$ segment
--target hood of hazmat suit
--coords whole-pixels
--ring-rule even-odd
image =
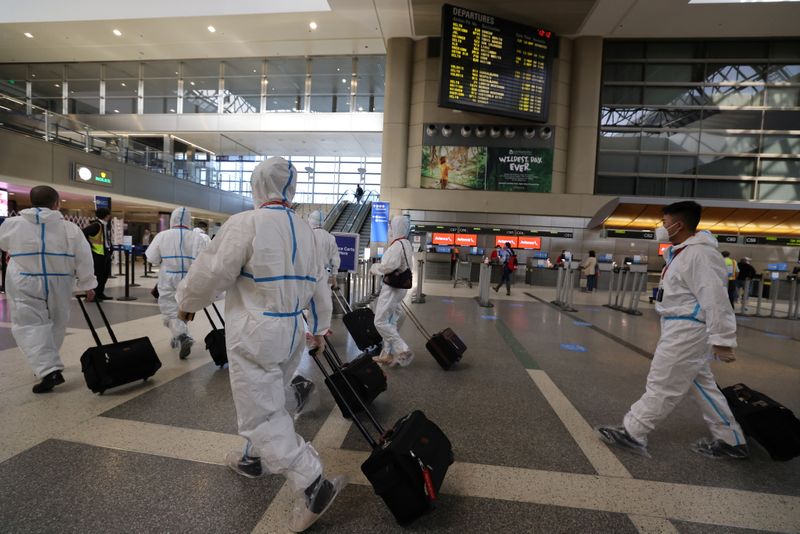
[[[162,232],[158,233],[146,250],[147,261],[155,265],[162,265],[159,274],[159,292],[162,293],[162,285],[175,291],[179,281],[184,278],[193,262],[207,245],[208,240],[203,238],[202,234],[191,231],[191,213],[186,207],[178,207],[172,213],[170,219],[170,229]],[[171,298],[174,302],[174,294]]]
[[[10,256],[6,280],[13,336],[37,375],[41,377],[55,370],[63,369],[58,353],[68,320],[73,287],[80,291],[91,289],[97,286],[90,246],[81,230],[73,223],[64,220],[60,212],[44,208],[30,208],[22,211],[20,216],[7,218],[0,226],[0,249],[7,251]]]
[[[326,270],[333,274],[338,272],[340,265],[340,260],[339,249],[334,236],[323,228],[324,215],[322,211],[316,210],[309,215],[308,222],[313,230],[316,246],[318,253],[323,260],[323,264]]]
[[[251,180],[255,209],[233,215],[223,225],[210,245],[193,264],[188,275],[179,285],[177,297],[181,310],[195,313],[209,305],[217,294],[226,290],[226,343],[230,365],[229,369],[240,432],[258,451],[271,472],[285,475],[295,491],[308,487],[321,474],[321,464],[310,445],[294,432],[293,421],[285,406],[284,380],[289,368],[296,365],[305,349],[302,311],[307,308],[310,331],[317,336],[326,333],[330,326],[331,307],[327,273],[324,269],[324,259],[318,254],[312,229],[288,207],[295,190],[297,171],[291,163],[280,157],[273,157],[259,164],[253,172]]]
[[[413,260],[413,248],[407,237],[410,230],[410,221],[408,217],[404,215],[399,215],[392,218],[390,224],[390,245],[383,255],[380,262],[375,264],[371,268],[372,274],[387,274],[397,270],[403,271],[407,268],[411,268]]]
[[[312,229],[322,228],[325,217],[324,213],[320,210],[315,210],[308,216],[308,221]]]

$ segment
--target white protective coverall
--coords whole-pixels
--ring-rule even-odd
[[[270,472],[285,475],[296,492],[308,488],[322,473],[322,465],[314,448],[295,432],[293,418],[286,409],[285,389],[305,349],[302,310],[310,309],[310,327],[315,335],[323,335],[329,329],[331,316],[330,293],[323,261],[317,253],[312,229],[288,207],[296,189],[296,169],[283,158],[273,157],[259,164],[253,172],[251,180],[255,209],[234,215],[224,224],[210,245],[195,262],[178,289],[178,303],[182,311],[196,312],[209,305],[219,292],[226,291],[226,338],[231,386],[237,412],[239,432],[255,450],[246,451],[249,456],[260,456],[263,464]]]
[[[197,234],[206,244],[207,245],[210,243],[211,239],[201,228],[197,227],[193,228],[193,233]]]
[[[624,418],[624,426],[630,435],[646,445],[648,433],[667,416],[690,390],[714,438],[732,445],[745,444],[745,438],[724,397],[717,387],[710,365],[711,345],[736,347],[736,320],[727,295],[727,274],[723,260],[717,249],[717,240],[710,232],[702,231],[676,246],[670,247],[664,254],[667,265],[662,272],[660,286],[663,290],[662,302],[656,302],[656,310],[661,316],[661,335],[649,371],[645,393],[631,408]]]
[[[158,278],[159,306],[165,325],[170,329],[173,339],[179,338],[183,334],[188,336],[188,327],[186,323],[178,318],[178,306],[176,300],[176,292],[178,284],[185,276],[192,264],[210,241],[199,234],[191,230],[191,213],[186,207],[179,207],[172,212],[170,220],[170,229],[162,232],[158,233],[146,250],[147,261],[155,265],[161,265]]]
[[[383,351],[394,357],[409,351],[409,347],[399,334],[398,325],[404,314],[402,310],[401,303],[408,290],[396,288],[383,284],[377,302],[375,310],[375,326],[383,339]],[[370,270],[372,274],[385,275],[397,270],[403,271],[411,266],[413,259],[413,247],[407,238],[410,226],[408,217],[402,215],[393,217],[390,223],[390,234],[391,244],[383,255],[380,262],[373,265]]]
[[[335,276],[339,269],[340,263],[340,258],[339,249],[334,236],[332,235],[322,227],[324,219],[323,211],[317,210],[310,214],[308,220],[314,234],[317,250],[323,260],[324,266],[329,271],[331,275]]]
[[[60,212],[44,208],[30,208],[22,211],[20,216],[6,219],[0,226],[0,249],[7,251],[11,258],[7,272],[7,290],[12,326],[12,335],[38,377],[42,378],[52,372],[65,369],[59,355],[69,317],[71,296],[74,287],[79,291],[93,289],[97,285],[90,246],[80,228],[73,223],[64,220]]]

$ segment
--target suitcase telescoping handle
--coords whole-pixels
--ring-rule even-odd
[[[89,315],[83,302],[85,295],[77,295],[77,300],[94,339],[98,347],[103,345]],[[106,328],[111,338],[112,342],[116,344],[118,341],[98,299],[95,299],[96,304]]]
[[[220,312],[215,303],[212,303],[211,305],[215,312],[223,328],[225,327],[225,322]],[[216,325],[206,307],[203,310],[209,321],[213,330],[217,330]]]
[[[429,340],[431,339],[431,335],[415,315],[404,301],[401,301],[401,305],[406,312],[407,315],[411,321],[422,335]]]
[[[339,304],[346,313],[350,313],[353,311],[351,306],[346,300],[341,292],[341,288],[337,286],[336,290],[331,290],[337,300]]]

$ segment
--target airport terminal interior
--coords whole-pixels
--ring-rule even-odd
[[[800,215],[800,2],[789,0],[452,0],[322,0],[115,2],[42,0],[5,6],[0,15],[0,533],[120,532],[265,533],[289,532],[672,533],[800,532]],[[193,283],[228,261],[219,251],[251,231],[261,236],[242,247],[292,271],[281,277],[256,262],[237,265],[231,288],[210,296],[205,308],[174,316]],[[113,387],[90,387],[99,365],[87,353],[128,360],[116,341],[147,338],[161,367]],[[68,229],[78,226],[77,252],[55,251],[38,216],[48,207],[59,209]],[[80,301],[87,288],[64,291],[61,276],[83,284],[79,261],[84,248],[91,275],[109,277],[98,304]],[[327,342],[346,365],[340,367],[311,350],[315,335],[298,318],[325,321],[328,297],[332,310]],[[349,368],[352,381],[385,380],[381,391],[363,390],[354,417],[335,399]],[[58,367],[36,371],[54,320],[69,311]],[[326,231],[335,236],[337,272],[302,271]],[[250,391],[243,377],[287,373],[283,344],[312,391],[300,390],[291,373]],[[245,430],[254,418],[243,398],[280,405],[259,423],[271,440]],[[258,294],[269,300],[284,291],[309,297],[289,309],[243,305]],[[309,450],[324,468],[321,479],[297,488]],[[298,460],[280,454],[289,423],[300,437]],[[439,430],[413,435],[414,411],[421,411]],[[696,230],[685,211],[673,211],[680,201],[700,204]],[[152,253],[171,236],[180,236],[177,256]],[[260,477],[242,470],[253,449],[261,452]],[[43,185],[58,191],[59,206],[37,202]],[[324,496],[325,480],[347,476],[333,499]],[[275,179],[277,196],[264,197],[263,172]],[[233,323],[249,313],[272,330]],[[218,366],[214,333],[228,332]],[[369,466],[393,454],[381,478]],[[699,358],[691,376],[683,377],[689,352]],[[409,285],[394,285],[405,265],[413,276]],[[719,437],[713,455],[694,443]],[[667,311],[678,297],[691,304],[678,314]],[[645,424],[643,409],[666,413]],[[373,449],[360,428],[381,441]],[[395,277],[380,269],[397,260]],[[297,506],[309,521],[297,527]],[[25,334],[34,319],[46,326]],[[121,362],[104,368],[122,375]]]

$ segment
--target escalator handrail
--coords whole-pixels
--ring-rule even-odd
[[[324,219],[322,227],[327,231],[331,231],[332,227],[348,203],[345,199],[353,193],[349,190],[342,193],[337,200],[333,208],[328,213]]]
[[[362,204],[356,212],[352,222],[347,232],[353,233],[357,233],[360,231],[360,227],[366,218],[366,214],[371,207],[370,197],[374,196],[378,199],[378,195],[374,191],[370,191],[362,198]]]

